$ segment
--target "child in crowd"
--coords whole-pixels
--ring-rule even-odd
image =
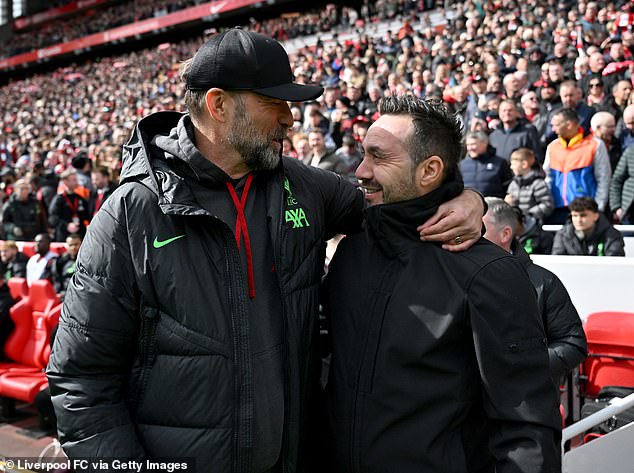
[[[553,212],[554,205],[552,195],[544,179],[542,171],[537,162],[533,151],[527,148],[520,148],[511,153],[510,159],[510,166],[515,176],[509,185],[505,199],[510,205],[519,207],[525,215],[529,215],[541,222]]]
[[[554,240],[552,254],[557,255],[617,256],[625,256],[624,247],[624,239],[620,232],[613,227],[605,216],[599,210],[596,201],[590,197],[585,196],[576,198],[570,203],[569,208],[571,213],[570,222],[566,223],[555,235]]]

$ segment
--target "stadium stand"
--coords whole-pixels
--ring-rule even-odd
[[[623,120],[625,108],[634,104],[632,89],[634,66],[634,4],[623,0],[598,3],[561,1],[553,8],[555,2],[543,0],[484,2],[365,0],[352,3],[341,2],[310,11],[295,1],[283,15],[270,19],[239,17],[245,28],[268,34],[284,42],[291,55],[294,72],[300,81],[321,83],[327,90],[318,103],[292,107],[296,123],[290,135],[307,132],[310,108],[318,108],[333,146],[340,147],[346,134],[358,141],[377,114],[376,103],[382,95],[413,93],[419,97],[440,99],[463,117],[465,129],[491,131],[501,126],[497,110],[500,100],[510,98],[522,105],[522,124],[533,124],[545,146],[552,112],[561,107],[558,86],[565,78],[578,81],[586,104],[590,79],[600,77],[605,86],[599,95],[593,90],[595,108],[615,115],[615,132],[603,138],[616,168],[622,153],[633,141],[634,126]],[[0,202],[6,202],[13,192],[12,185],[19,177],[28,179],[44,210],[57,190],[59,174],[73,165],[73,159],[84,152],[94,166],[107,166],[115,181],[121,168],[121,148],[138,119],[157,110],[183,110],[183,89],[178,71],[182,62],[191,56],[203,41],[230,21],[223,17],[204,19],[205,33],[182,40],[161,40],[140,50],[134,34],[129,36],[130,52],[110,54],[104,48],[93,54],[84,50],[77,62],[29,74],[0,65],[0,101]],[[204,2],[147,0],[134,2],[109,2],[61,17],[53,17],[35,25],[23,22],[13,39],[0,45],[0,55],[6,58],[117,28],[137,25],[144,20],[164,17]],[[631,310],[628,285],[634,272],[631,234],[626,236],[626,258],[561,257],[537,256],[535,262],[553,271],[562,279],[583,319],[593,312]],[[28,402],[43,385],[23,384],[22,396],[0,375],[0,390]],[[16,311],[23,311],[30,294],[17,282],[9,282],[13,293],[22,297]],[[632,231],[631,221],[617,221],[608,209],[606,213],[624,233]],[[622,94],[612,87],[621,82],[629,85]],[[33,242],[22,242],[18,245],[28,253]],[[536,102],[535,108],[525,106],[524,96]],[[504,85],[517,82],[518,89],[512,92]],[[41,368],[44,358],[39,355],[33,365]],[[287,154],[297,156],[297,151],[291,146]],[[63,252],[63,243],[52,250]],[[0,454],[6,453],[0,440]]]

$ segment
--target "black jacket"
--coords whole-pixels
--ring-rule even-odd
[[[14,259],[6,265],[2,264],[5,272],[4,276],[6,280],[10,279],[12,277],[17,277],[26,278],[26,267],[29,258],[22,252],[18,251]]]
[[[2,221],[6,239],[29,241],[33,240],[37,234],[46,232],[47,228],[47,223],[43,208],[40,203],[34,196],[30,195],[26,201],[21,201],[13,194],[4,205],[2,211]],[[16,234],[16,227],[22,230],[20,234]]]
[[[599,220],[596,223],[594,231],[586,237],[581,240],[576,234],[575,229],[571,222],[566,223],[561,229],[557,231],[554,237],[552,252],[553,255],[574,255],[597,256],[625,256],[624,243],[623,237],[619,231],[614,228],[603,214],[600,214]]]
[[[325,283],[324,304],[330,323],[332,355],[329,379],[325,394],[328,430],[324,437],[333,464],[325,470],[352,473],[437,473],[498,472],[549,473],[557,471],[560,453],[558,443],[560,424],[556,389],[549,375],[547,343],[531,282],[517,259],[483,238],[464,253],[448,253],[438,245],[419,241],[414,224],[430,217],[440,203],[451,197],[438,190],[422,198],[395,204],[373,206],[367,212],[368,232],[346,237],[337,250]]]
[[[76,272],[68,289],[58,331],[47,372],[56,411],[61,442],[70,458],[86,456],[148,458],[167,457],[194,457],[200,471],[249,472],[254,433],[252,423],[254,401],[252,360],[249,332],[247,276],[243,272],[233,230],[235,222],[225,222],[199,206],[186,179],[174,172],[180,158],[148,145],[156,135],[169,136],[183,115],[175,112],[161,112],[142,119],[124,149],[122,183],[93,219],[79,253]],[[303,453],[310,429],[311,395],[318,386],[318,291],[325,253],[325,241],[337,233],[359,229],[364,198],[354,187],[334,174],[285,159],[277,170],[257,176],[266,179],[267,221],[275,258],[274,273],[280,288],[284,337],[280,349],[284,355],[284,441],[280,460],[286,472],[303,472],[307,459]]]
[[[103,197],[100,198],[100,193],[96,189],[91,191],[88,203],[89,213],[91,219],[94,215],[104,203],[116,189],[116,185],[111,184],[111,185],[102,191]]]
[[[493,148],[489,148],[487,152],[475,158],[467,156],[459,162],[459,167],[466,187],[470,187],[476,189],[485,196],[490,196],[504,198],[508,187],[513,178],[513,174],[510,168],[509,162],[494,154]]]
[[[537,293],[538,303],[548,341],[548,348],[550,363],[551,375],[557,384],[564,375],[570,372],[582,362],[587,355],[587,343],[581,320],[564,285],[556,275],[547,269],[533,263],[529,256],[521,245],[514,244],[513,253],[522,263]]]
[[[74,273],[76,269],[76,260],[72,260],[69,253],[65,253],[54,260],[52,271],[52,276],[54,288],[56,293],[61,294],[65,293]]]
[[[83,235],[90,220],[88,204],[82,197],[74,193],[64,193],[55,195],[51,201],[48,212],[48,220],[49,224],[54,230],[54,241],[63,243],[69,234],[67,228],[68,224],[74,221],[79,224],[79,233]]]
[[[541,223],[529,215],[524,215],[524,232],[518,238],[519,242],[527,254],[551,254],[554,239],[553,232],[543,230]]]
[[[524,124],[518,121],[514,128],[508,133],[502,128],[495,129],[489,136],[489,143],[495,150],[496,155],[510,162],[510,156],[512,152],[519,148],[527,148],[533,150],[538,162],[543,162],[544,158],[541,146],[539,144],[539,138],[535,127],[530,124]]]

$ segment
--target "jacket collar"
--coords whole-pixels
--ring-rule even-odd
[[[577,134],[574,136],[568,141],[560,137],[559,140],[562,145],[566,148],[571,148],[582,141],[588,135],[581,126],[579,126]]]
[[[520,261],[524,268],[526,268],[532,264],[532,260],[526,251],[515,237],[511,245],[511,251],[514,256]]]
[[[370,239],[374,241],[383,253],[389,256],[393,256],[421,243],[416,227],[428,220],[436,211],[441,204],[459,195],[463,188],[462,182],[450,182],[443,185],[430,193],[418,198],[397,203],[376,205],[366,210],[367,231]]]

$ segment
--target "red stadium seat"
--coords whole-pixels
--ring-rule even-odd
[[[10,311],[16,327],[5,344],[5,355],[13,362],[7,362],[0,364],[0,396],[21,400],[27,402],[32,402],[36,394],[47,385],[46,378],[43,370],[47,364],[50,353],[50,339],[51,333],[58,321],[61,310],[61,304],[50,282],[46,280],[39,280],[34,282],[30,288],[28,296],[13,306]]]
[[[35,253],[35,248],[34,250],[35,243],[31,241],[25,242],[24,242],[18,241],[20,242],[16,242],[18,249],[28,257],[32,257]]]
[[[16,303],[17,302],[24,298],[28,296],[28,291],[29,289],[25,278],[12,277],[6,282],[12,297]]]
[[[67,247],[66,243],[56,242],[52,242],[50,245],[50,251],[56,253],[60,256],[67,252]]]
[[[602,387],[609,386],[634,387],[634,313],[618,312],[598,312],[589,315],[584,326],[588,344],[589,355],[582,367],[585,380],[585,395],[592,397],[597,396]]]

